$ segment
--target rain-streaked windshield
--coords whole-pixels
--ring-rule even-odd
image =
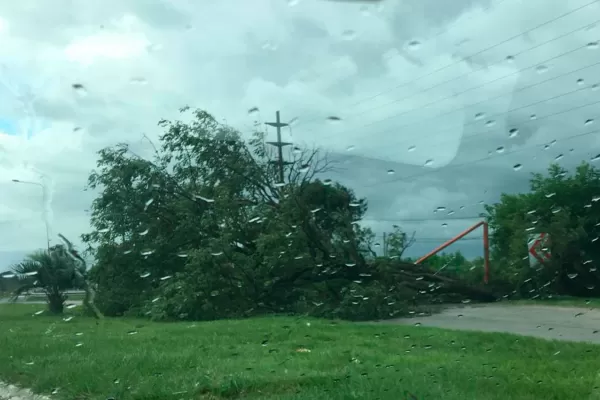
[[[0,400],[56,399],[177,400],[181,399],[560,400],[600,398],[600,133],[600,1],[584,0],[244,0],[197,1],[183,0],[4,0],[0,5]]]

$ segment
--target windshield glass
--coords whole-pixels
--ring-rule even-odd
[[[390,0],[386,1],[316,0],[191,1],[181,0],[23,0],[0,3],[0,399],[157,399],[591,399],[599,396],[600,346],[600,148],[598,124],[600,96],[600,0]]]

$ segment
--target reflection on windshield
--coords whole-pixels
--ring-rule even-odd
[[[571,0],[551,5],[542,0],[394,1],[257,0],[251,3],[229,0],[204,5],[180,0],[54,2],[28,0],[0,5],[0,398],[7,399],[524,399],[594,399],[598,394],[600,327],[600,181],[597,115],[600,62],[600,1]]]

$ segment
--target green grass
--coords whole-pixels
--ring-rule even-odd
[[[157,323],[133,319],[107,319],[100,322],[75,315],[72,320],[33,314],[43,309],[43,305],[13,304],[0,306],[0,379],[46,393],[56,390],[57,399],[105,399],[112,396],[120,400],[241,399],[368,399],[403,400],[407,390],[420,399],[467,400],[596,399],[596,386],[600,385],[600,347],[589,344],[547,341],[504,334],[448,331],[441,329],[383,324],[357,324],[302,318],[274,317],[199,323]]]

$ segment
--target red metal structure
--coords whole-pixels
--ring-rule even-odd
[[[481,221],[436,248],[416,261],[415,263],[419,264],[434,255],[446,248],[475,230],[481,226],[483,226],[483,234],[484,256],[484,283],[488,284],[489,276],[489,231],[487,222]]]

